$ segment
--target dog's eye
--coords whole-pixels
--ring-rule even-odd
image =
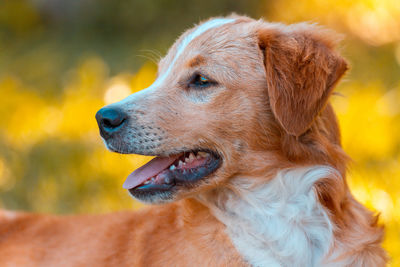
[[[207,87],[213,84],[213,82],[206,77],[200,74],[196,74],[192,79],[190,82],[189,86],[192,87],[198,87],[202,88]]]

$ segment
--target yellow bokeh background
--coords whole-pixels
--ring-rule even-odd
[[[156,21],[161,19],[166,10],[181,10],[179,4],[158,7],[152,5],[151,21],[143,14],[137,18],[130,17],[130,13],[115,25],[116,29],[134,19],[144,21],[142,26],[130,26],[119,35],[109,31],[97,30],[114,22],[117,18],[109,15],[107,1],[99,1],[98,7],[106,10],[95,18],[107,17],[99,24],[90,24],[86,20],[70,27],[70,20],[80,18],[65,16],[58,20],[46,17],[49,11],[29,0],[5,0],[0,3],[0,208],[21,209],[38,212],[67,213],[96,213],[137,208],[141,205],[132,200],[121,186],[126,176],[149,159],[143,156],[114,154],[106,150],[99,136],[94,116],[97,110],[106,104],[117,101],[150,85],[155,78],[156,66],[153,61],[163,54],[152,50],[165,51],[179,33],[202,18],[232,12],[245,13],[287,23],[306,21],[326,25],[346,35],[340,51],[351,61],[352,69],[338,87],[332,101],[340,121],[344,148],[353,159],[349,172],[348,181],[355,196],[370,209],[381,214],[380,221],[386,225],[386,235],[384,245],[391,257],[390,266],[400,266],[400,0],[342,0],[334,1],[312,0],[240,1],[236,4],[223,0],[219,6],[209,1],[191,1],[195,8],[178,20],[173,15],[161,25]],[[205,9],[200,3],[213,6],[214,10]],[[89,32],[95,32],[95,37],[87,37]],[[139,1],[131,1],[133,6],[138,5]],[[107,36],[103,40],[97,36]],[[140,7],[150,10],[147,6]]]

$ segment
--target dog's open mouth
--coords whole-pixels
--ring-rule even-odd
[[[201,151],[196,151],[186,152],[166,157],[156,157],[146,164],[133,172],[128,176],[123,186],[126,189],[137,191],[170,190],[173,186],[180,185],[191,184],[203,178],[212,173],[220,166],[221,158],[216,153],[209,151]]]

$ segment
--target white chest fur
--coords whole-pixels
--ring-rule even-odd
[[[315,166],[307,168],[299,168],[282,171],[268,183],[255,189],[251,189],[240,181],[239,192],[234,192],[228,189],[219,190],[213,203],[207,203],[216,217],[226,225],[228,233],[234,244],[245,260],[253,266],[322,266],[323,257],[329,250],[333,241],[333,232],[331,222],[326,212],[317,199],[313,185],[320,179],[338,175],[335,170],[327,166]]]

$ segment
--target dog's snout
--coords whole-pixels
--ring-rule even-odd
[[[119,109],[115,108],[107,107],[105,107],[101,109],[96,113],[96,118],[100,131],[100,133],[103,138],[107,138],[111,136],[112,134],[116,132],[123,126],[127,119],[127,118],[126,114]]]

